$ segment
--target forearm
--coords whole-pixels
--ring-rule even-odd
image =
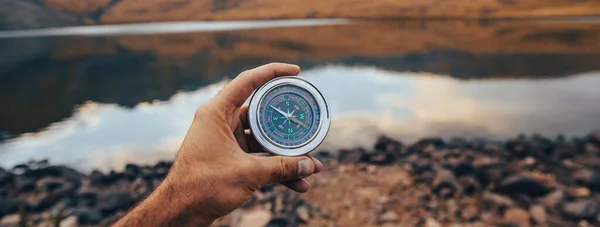
[[[214,220],[203,217],[201,211],[192,208],[193,199],[185,197],[190,194],[182,191],[183,189],[176,186],[165,180],[150,195],[131,211],[113,225],[116,227],[127,226],[141,226],[145,227],[158,226],[209,226]]]

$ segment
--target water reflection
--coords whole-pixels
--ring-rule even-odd
[[[600,129],[600,124],[597,120],[600,116],[600,90],[596,88],[600,82],[600,73],[586,73],[565,78],[537,80],[461,80],[444,75],[422,74],[387,71],[371,67],[351,67],[340,65],[331,65],[303,71],[302,75],[319,86],[330,102],[333,119],[332,129],[321,149],[329,149],[343,147],[370,146],[378,135],[385,134],[407,141],[430,135],[479,137],[486,136],[500,138],[523,132],[530,133],[580,135],[594,129]],[[0,145],[0,165],[8,166],[34,158],[50,157],[53,162],[67,164],[86,170],[93,168],[107,169],[121,168],[126,162],[149,163],[172,157],[188,127],[194,110],[199,104],[209,99],[222,87],[223,81],[194,91],[178,93],[169,100],[138,104],[129,109],[112,104],[86,103],[77,108],[73,116],[38,133],[30,133]]]

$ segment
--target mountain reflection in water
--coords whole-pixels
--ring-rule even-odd
[[[0,132],[10,138],[0,145],[0,166],[8,166],[34,158],[50,158],[53,162],[73,165],[82,169],[99,168],[121,168],[125,162],[151,163],[159,159],[171,158],[186,131],[196,106],[213,96],[226,81],[246,69],[272,61],[296,63],[303,67],[302,75],[320,87],[330,102],[334,119],[331,132],[321,149],[370,145],[377,136],[384,133],[407,142],[423,136],[461,136],[499,138],[525,133],[580,135],[599,128],[600,106],[599,101],[600,63],[600,23],[537,22],[533,21],[475,22],[413,22],[368,22],[345,25],[313,27],[275,28],[219,32],[139,36],[6,39],[0,43]]]

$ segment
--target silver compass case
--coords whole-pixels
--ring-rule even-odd
[[[258,142],[267,151],[275,155],[290,156],[297,156],[304,155],[312,151],[322,143],[328,132],[331,124],[330,111],[325,98],[317,88],[306,80],[297,76],[285,76],[275,78],[269,81],[255,91],[251,97],[248,109],[250,130]],[[308,102],[304,110],[310,109],[314,113],[315,108],[318,108],[318,116],[312,116],[313,120],[318,118],[318,126],[314,130],[315,124],[312,124],[310,128],[304,135],[306,137],[305,141],[291,144],[284,144],[274,133],[279,135],[283,132],[275,132],[273,123],[266,123],[265,119],[272,117],[275,113],[279,112],[282,117],[285,113],[284,119],[289,120],[288,125],[291,124],[292,115],[276,107],[268,105],[274,98],[284,95],[278,91],[285,88],[289,90],[294,89],[301,92],[291,93],[285,93],[293,96],[297,96],[303,99],[298,100],[310,100],[314,99],[312,103]],[[303,125],[302,131],[306,126],[307,122],[301,122],[297,123],[299,119],[293,119],[295,123]],[[274,107],[270,109],[267,107]]]

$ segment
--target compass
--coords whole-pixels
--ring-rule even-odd
[[[260,144],[269,152],[277,155],[290,156],[297,156],[307,154],[316,148],[325,138],[330,126],[330,112],[325,99],[316,87],[304,79],[296,76],[287,76],[273,79],[266,83],[255,91],[250,100],[249,109],[249,124],[253,135]]]

